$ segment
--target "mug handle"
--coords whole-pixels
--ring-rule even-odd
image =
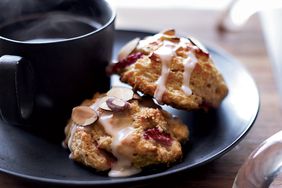
[[[34,98],[34,72],[30,63],[23,58],[19,56],[9,55],[3,55],[0,59],[0,118],[5,121],[10,123],[19,124],[27,120],[31,115],[33,110]]]

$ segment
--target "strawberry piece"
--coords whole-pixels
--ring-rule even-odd
[[[137,60],[143,56],[143,53],[141,52],[136,52],[138,53],[134,53],[129,55],[124,59],[123,60],[118,62],[119,63],[111,64],[107,67],[107,72],[109,75],[120,72],[122,69],[130,65],[135,63]]]
[[[148,140],[151,139],[152,139],[161,144],[167,146],[171,146],[172,144],[172,140],[171,136],[167,133],[163,132],[161,132],[158,128],[154,127],[155,128],[151,128],[146,130],[145,129],[144,138]]]

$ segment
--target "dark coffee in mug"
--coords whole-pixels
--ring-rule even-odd
[[[43,14],[38,14],[23,16],[19,18],[0,25],[0,35],[7,38],[18,41],[36,43],[48,42],[61,41],[65,39],[77,37],[81,36],[94,31],[102,27],[102,24],[90,18],[71,14],[64,12],[50,12]]]
[[[0,2],[0,121],[4,121],[10,124],[16,124],[22,126],[34,127],[45,130],[50,133],[54,134],[54,128],[61,130],[56,132],[62,133],[62,129],[70,115],[73,107],[80,104],[84,99],[92,97],[95,92],[101,92],[105,91],[109,88],[110,78],[106,76],[105,69],[107,65],[111,60],[114,37],[114,29],[115,13],[106,0],[50,0],[46,1],[40,0],[6,0]]]

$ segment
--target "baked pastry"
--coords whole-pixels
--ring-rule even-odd
[[[145,94],[153,96],[161,104],[167,104],[179,109],[192,110],[203,108],[218,107],[221,102],[228,93],[228,89],[222,76],[216,68],[208,52],[197,40],[191,38],[176,37],[175,30],[171,29],[143,39],[143,40],[136,38],[125,45],[121,50],[118,56],[118,62],[109,66],[107,70],[111,75],[115,73],[120,75],[120,80],[129,84],[136,90],[138,90]]]
[[[179,119],[171,115],[153,102],[152,97],[141,97],[135,93],[130,89],[122,87],[114,87],[106,94],[97,94],[90,100],[86,100],[79,106],[74,108],[72,112],[72,117],[65,129],[66,138],[64,142],[71,152],[70,158],[87,166],[94,168],[99,171],[105,171],[109,170],[109,176],[116,177],[127,176],[139,173],[143,167],[155,164],[162,164],[169,165],[181,159],[182,155],[181,143],[187,141],[189,132],[187,126],[182,123]]]

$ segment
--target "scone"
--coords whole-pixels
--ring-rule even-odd
[[[109,170],[109,176],[116,177],[129,176],[140,172],[143,167],[155,164],[162,164],[169,165],[181,159],[182,155],[182,149],[181,144],[188,140],[188,136],[189,132],[187,126],[182,123],[179,119],[171,115],[156,105],[150,97],[141,97],[135,93],[130,89],[122,87],[114,87],[106,94],[97,94],[90,100],[85,100],[80,106],[73,108],[72,117],[65,129],[66,138],[64,142],[71,152],[70,158],[74,160],[82,163],[99,171],[105,171]]]
[[[119,74],[121,81],[128,83],[135,89],[152,96],[161,104],[166,104],[178,108],[189,110],[193,110],[202,108],[206,109],[212,107],[218,107],[221,102],[228,93],[228,89],[221,74],[216,68],[208,52],[197,40],[190,38],[177,37],[174,30],[172,29],[140,40],[137,38],[126,44],[121,50],[118,57],[118,62],[109,66],[107,70],[110,74]]]

